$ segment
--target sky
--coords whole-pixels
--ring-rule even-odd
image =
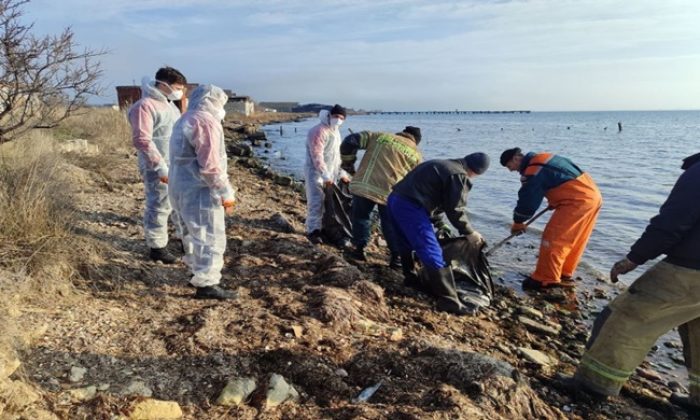
[[[511,0],[474,0],[454,1],[432,0],[197,0],[32,0],[25,8],[25,20],[34,22],[37,34],[51,34],[71,25],[81,46],[109,51],[103,58],[105,95],[93,102],[116,102],[115,86],[134,84],[166,64],[180,69],[191,82],[214,84],[260,101],[280,101],[338,103],[360,110],[501,110],[524,109],[538,111],[639,110],[700,109],[700,1],[694,0]]]

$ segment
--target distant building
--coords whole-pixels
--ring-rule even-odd
[[[299,102],[259,102],[259,106],[264,109],[265,108],[278,111],[279,112],[292,112],[294,108],[299,106]]]
[[[249,96],[229,96],[229,100],[225,106],[226,111],[230,113],[236,113],[241,114],[247,116],[251,115],[254,111],[254,103]]]

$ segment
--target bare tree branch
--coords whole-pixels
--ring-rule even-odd
[[[28,130],[38,127],[52,127],[86,104],[88,98],[93,95],[99,95],[102,90],[99,81],[103,72],[99,59],[106,52],[102,50],[81,49],[75,40],[72,28],[65,28],[61,33],[39,37],[32,34],[33,24],[22,24],[23,7],[30,0],[0,0],[0,144],[13,140]]]

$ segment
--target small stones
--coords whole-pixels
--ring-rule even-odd
[[[69,378],[70,382],[76,383],[82,381],[86,373],[87,373],[87,369],[82,367],[77,366],[73,366],[70,370]]]
[[[636,371],[637,375],[643,378],[656,382],[661,382],[662,379],[660,375],[656,372],[649,369],[645,369],[639,368]]]
[[[300,325],[293,325],[290,327],[293,334],[295,338],[301,338],[303,334],[304,330],[304,328]]]
[[[528,316],[534,318],[541,319],[545,318],[542,312],[536,309],[526,306],[519,306],[518,308],[518,312],[523,315]]]
[[[244,378],[237,378],[230,381],[228,383],[222,391],[216,402],[217,405],[228,406],[238,406],[247,400],[249,396],[253,393],[256,388],[256,383],[254,379],[246,377]]]
[[[348,373],[345,369],[341,368],[339,368],[335,370],[335,374],[340,377],[348,377]]]
[[[546,354],[540,351],[528,348],[518,347],[519,353],[527,360],[541,366],[549,366],[555,364],[557,360],[555,360]]]
[[[70,390],[69,389],[68,394],[72,400],[77,401],[86,401],[91,399],[95,397],[97,390],[96,386],[92,385],[87,387]]]
[[[403,338],[403,333],[401,328],[394,328],[388,330],[389,338],[389,340],[394,342],[401,341]]]
[[[184,415],[178,403],[174,401],[165,401],[150,399],[146,399],[137,403],[134,407],[129,417],[131,420],[162,420],[179,419]]]
[[[269,383],[264,404],[266,408],[270,408],[275,407],[287,401],[296,401],[299,399],[299,395],[295,388],[286,382],[284,378],[278,374],[272,374]]]
[[[548,326],[543,324],[524,316],[519,316],[518,321],[526,327],[529,331],[542,333],[546,335],[556,336],[560,333],[561,327]]]
[[[125,395],[137,395],[145,397],[151,397],[153,392],[143,381],[138,381],[138,380],[130,383],[125,390]]]

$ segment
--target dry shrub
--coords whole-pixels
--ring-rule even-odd
[[[92,244],[88,244],[86,239],[75,234],[76,212],[73,193],[81,180],[55,149],[53,139],[44,133],[33,132],[31,136],[19,140],[0,149],[0,269],[28,276],[40,284],[42,292],[64,292],[70,289],[70,280],[75,276],[78,259],[94,253]],[[9,285],[17,286],[17,282],[0,277],[0,291]]]
[[[131,130],[125,112],[109,108],[84,108],[72,115],[61,123],[52,133],[58,140],[73,139],[85,139],[99,146],[101,150],[105,149],[109,151],[122,150],[130,150]]]

